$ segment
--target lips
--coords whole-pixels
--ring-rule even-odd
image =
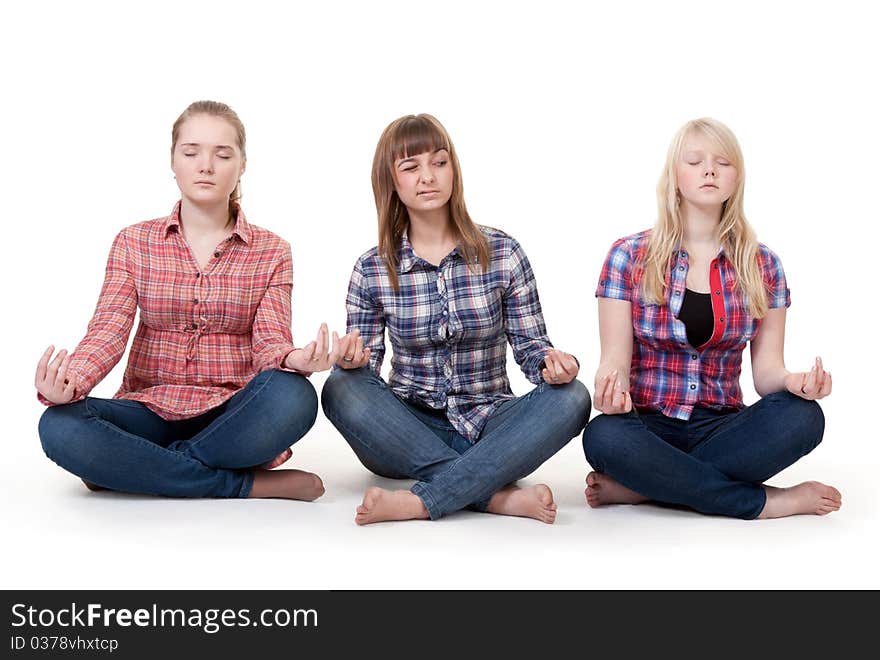
[[[699,187],[702,189],[718,189],[718,186],[713,184],[705,184]]]
[[[196,181],[195,184],[198,185],[209,185],[213,186],[215,185],[213,182],[209,181]]]

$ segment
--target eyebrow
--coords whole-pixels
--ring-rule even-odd
[[[399,166],[408,162],[414,162],[416,159],[416,157],[409,157],[399,161],[396,166]],[[442,147],[430,153],[432,156],[436,154],[441,151],[447,151],[447,148]]]
[[[184,147],[200,147],[203,146],[199,143],[183,143],[179,146]],[[229,145],[215,145],[215,149],[219,150],[220,149],[231,149],[232,151],[233,147]]]

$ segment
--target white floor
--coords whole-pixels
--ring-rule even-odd
[[[805,516],[773,521],[737,521],[652,506],[620,506],[590,511],[583,501],[583,479],[587,469],[576,439],[525,483],[550,483],[559,504],[559,518],[553,527],[530,520],[463,512],[435,522],[418,521],[358,527],[353,522],[354,510],[366,486],[395,484],[367,474],[326,420],[320,418],[315,428],[295,449],[294,464],[323,475],[328,493],[315,503],[275,501],[187,501],[87,491],[77,479],[63,472],[41,454],[35,432],[26,442],[14,442],[13,460],[1,466],[8,499],[2,502],[4,559],[0,572],[3,588],[288,588],[296,589],[473,588],[878,588],[878,518],[874,480],[879,452],[868,438],[845,437],[842,424],[829,424],[825,442],[812,454],[770,482],[782,486],[813,477],[840,487],[845,499],[841,512],[825,517]],[[854,445],[860,446],[858,461],[852,459]]]

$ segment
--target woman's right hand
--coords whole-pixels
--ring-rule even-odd
[[[596,375],[593,402],[596,409],[605,414],[622,414],[630,412],[633,407],[628,382],[625,385],[618,369],[608,370],[600,367]]]
[[[342,353],[336,363],[337,366],[344,369],[355,369],[363,367],[369,364],[371,349],[365,348],[358,329],[354,329],[347,337],[349,339],[346,351]]]
[[[38,363],[35,378],[35,385],[39,393],[46,399],[55,404],[64,404],[70,402],[74,396],[76,384],[76,376],[74,372],[68,370],[69,360],[69,355],[65,348],[60,350],[50,362],[55,347],[50,345],[46,350]]]

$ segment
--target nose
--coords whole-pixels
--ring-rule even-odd
[[[423,183],[430,183],[434,181],[434,176],[433,172],[430,167],[423,167],[421,170],[420,178]]]
[[[704,176],[710,176],[714,178],[716,175],[716,168],[714,167],[714,163],[708,161],[705,167]]]
[[[199,163],[199,172],[203,174],[212,174],[213,170],[212,160],[211,160],[210,156],[202,156]]]

